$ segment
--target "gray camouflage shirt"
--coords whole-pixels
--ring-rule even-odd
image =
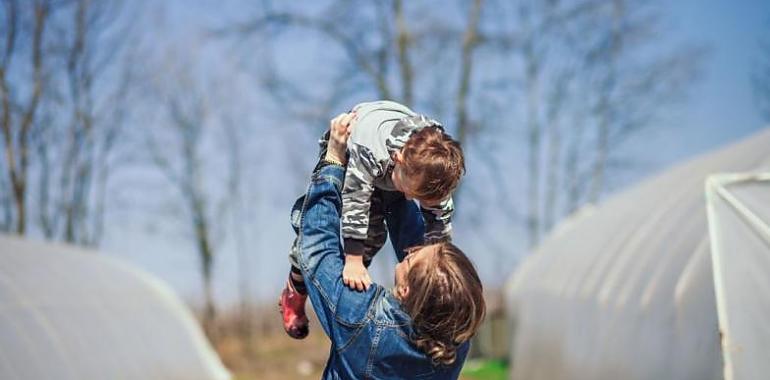
[[[345,240],[345,251],[357,253],[367,236],[369,225],[370,199],[375,188],[390,191],[398,191],[392,182],[391,175],[394,165],[392,158],[393,154],[401,149],[412,134],[426,126],[441,126],[438,122],[416,113],[404,105],[390,101],[376,101],[357,104],[353,109],[357,114],[348,143],[349,158],[342,196],[342,235]],[[451,231],[451,217],[454,209],[451,197],[434,207],[420,206],[426,224],[425,243],[433,243],[450,239]]]

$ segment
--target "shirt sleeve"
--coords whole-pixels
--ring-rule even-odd
[[[341,252],[340,229],[341,190],[345,169],[336,165],[323,166],[314,176],[307,192],[300,225],[301,232],[298,243],[299,253],[298,262],[307,286],[308,295],[320,324],[336,346],[341,346],[353,336],[369,314],[375,297],[384,290],[381,286],[374,284],[367,291],[359,292],[348,288],[342,281],[342,273],[344,262]],[[351,329],[346,326],[357,326]]]
[[[433,207],[420,205],[421,210],[425,223],[425,234],[424,236],[425,244],[430,244],[447,241],[451,241],[452,226],[451,221],[454,210],[453,198],[450,198]]]
[[[371,205],[371,199],[374,189],[375,174],[379,173],[376,160],[369,150],[363,146],[355,144],[349,146],[349,157],[344,185],[342,193],[342,234],[344,241],[346,254],[363,254],[363,244],[367,236],[369,223],[369,213]]]

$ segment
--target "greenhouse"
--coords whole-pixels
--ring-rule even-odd
[[[0,340],[0,379],[142,379],[219,380],[231,377],[209,344],[191,313],[166,285],[149,275],[120,262],[87,250],[61,245],[38,243],[0,235]]]
[[[616,195],[597,206],[585,208],[562,223],[512,275],[506,287],[506,302],[512,329],[510,363],[512,379],[695,379],[758,379],[770,372],[770,332],[765,321],[770,311],[770,145],[770,130],[765,130],[738,143],[688,161]]]

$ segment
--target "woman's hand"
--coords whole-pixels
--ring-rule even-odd
[[[347,147],[347,141],[350,135],[351,129],[351,123],[357,115],[353,112],[349,113],[342,113],[330,121],[330,133],[325,160],[336,161],[346,165],[347,161],[346,151]]]

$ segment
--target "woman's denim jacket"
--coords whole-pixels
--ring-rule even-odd
[[[412,344],[410,338],[413,333],[410,316],[404,312],[390,290],[374,283],[365,293],[352,290],[343,284],[341,275],[344,263],[344,256],[340,238],[341,187],[344,181],[345,168],[334,165],[328,165],[315,172],[307,192],[299,219],[298,245],[300,252],[299,263],[307,285],[308,293],[321,325],[331,340],[331,351],[322,379],[457,379],[470,344],[465,342],[458,351],[457,360],[450,366],[433,365],[430,358]],[[422,230],[413,227],[414,223],[421,223],[422,216],[413,201],[404,201],[403,214],[392,212],[388,215],[398,217],[387,224],[397,252],[402,253],[403,243],[411,238],[405,235],[421,237]],[[399,234],[398,225],[399,220],[414,230]]]

